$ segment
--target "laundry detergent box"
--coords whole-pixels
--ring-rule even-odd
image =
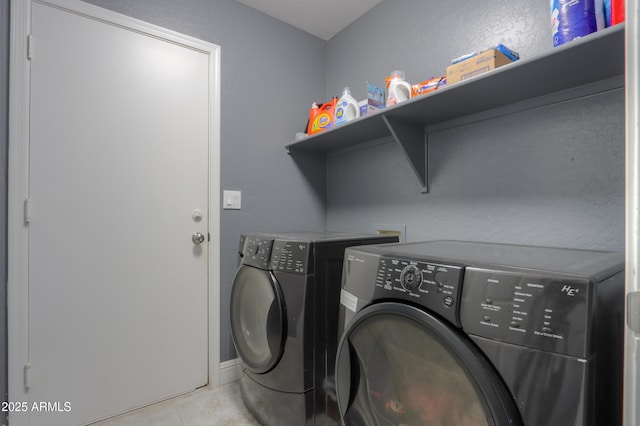
[[[440,77],[434,77],[428,80],[415,84],[411,86],[411,96],[412,98],[429,93],[433,92],[439,88],[446,86],[447,82],[446,76],[442,76]]]
[[[487,72],[499,67],[510,63],[515,60],[519,59],[519,55],[503,46],[499,46],[480,52],[475,52],[452,61],[453,63],[446,70],[447,85],[450,85]]]
[[[359,102],[358,104],[360,108],[360,114],[361,116],[383,109],[385,106],[385,90],[373,83],[367,82],[367,99]]]

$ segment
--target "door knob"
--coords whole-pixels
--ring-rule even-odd
[[[198,232],[197,232],[192,235],[192,240],[194,244],[200,244],[204,242],[205,241],[205,237],[202,233]]]

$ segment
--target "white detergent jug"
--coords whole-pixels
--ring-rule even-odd
[[[407,100],[411,98],[411,86],[405,79],[405,75],[404,71],[396,70],[391,73],[387,80],[388,93],[386,105],[388,107]]]
[[[335,111],[335,117],[334,124],[337,125],[343,124],[356,118],[360,117],[360,109],[357,102],[351,94],[349,86],[343,89],[343,93],[341,97],[338,101]]]

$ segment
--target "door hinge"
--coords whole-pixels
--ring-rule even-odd
[[[636,291],[637,292],[632,292],[627,295],[627,324],[630,329],[635,333],[640,334],[640,292]]]
[[[26,199],[24,202],[24,223],[28,225],[31,221],[32,217],[32,203],[30,199]]]
[[[25,391],[29,389],[30,385],[30,376],[29,372],[31,367],[31,363],[29,362],[24,365],[24,385]]]
[[[33,54],[34,44],[32,35],[28,35],[27,38],[27,59],[30,60],[33,58]]]

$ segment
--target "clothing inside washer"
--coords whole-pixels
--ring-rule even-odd
[[[485,426],[489,424],[486,405],[471,376],[460,362],[457,355],[445,345],[442,339],[414,321],[399,316],[381,315],[365,320],[351,336],[352,363],[357,362],[360,370],[357,396],[345,418],[349,424],[449,426]],[[371,415],[375,418],[363,418]]]

